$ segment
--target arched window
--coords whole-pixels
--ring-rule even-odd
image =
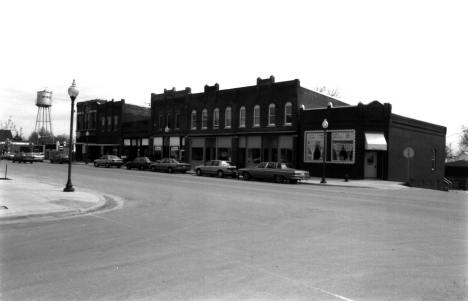
[[[101,131],[105,131],[105,117],[102,117],[101,120]]]
[[[191,129],[196,129],[197,114],[195,110],[193,110],[191,114]]]
[[[208,116],[206,108],[204,111],[203,109],[202,116],[202,129],[207,129],[207,124]]]
[[[118,120],[118,116],[114,116],[114,131],[117,131]]]
[[[245,127],[245,123],[246,113],[245,107],[241,107],[240,111],[239,120],[239,127]]]
[[[260,126],[260,106],[256,105],[254,108],[254,121],[253,126]]]
[[[111,131],[112,123],[111,125],[111,120],[112,118],[111,117],[107,117],[108,123],[108,129],[106,130]]]
[[[291,125],[292,123],[292,105],[289,101],[285,106],[285,125]]]
[[[270,104],[269,109],[269,116],[268,121],[269,119],[268,124],[270,126],[274,126],[275,124],[275,106],[274,104]]]
[[[213,122],[213,127],[215,128],[219,128],[219,110],[217,107],[214,111]]]
[[[229,106],[227,109],[226,107],[225,114],[225,126],[226,128],[230,128],[231,126],[231,109]]]

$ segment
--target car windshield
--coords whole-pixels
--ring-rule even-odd
[[[108,157],[110,158],[108,159],[121,159],[117,156],[112,155]]]

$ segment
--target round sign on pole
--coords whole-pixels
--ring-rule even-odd
[[[406,158],[412,158],[414,155],[414,150],[412,148],[408,147],[404,149],[403,154]]]

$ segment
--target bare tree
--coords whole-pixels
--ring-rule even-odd
[[[461,129],[462,131],[460,136],[459,149],[460,147],[460,152],[467,151],[468,151],[468,127],[462,126],[461,125]]]
[[[328,88],[325,86],[315,86],[313,89],[318,92],[324,94],[328,95],[328,96],[336,98],[340,98],[341,96],[341,95],[337,88]]]
[[[14,132],[15,138],[13,139],[18,140],[22,140],[24,139],[23,136],[22,128],[21,127],[18,131],[15,124],[13,123],[11,115],[8,120],[5,122],[0,121],[0,129],[3,130],[10,130],[12,133],[13,134]]]

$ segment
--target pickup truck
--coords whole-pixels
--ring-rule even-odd
[[[14,163],[16,162],[20,163],[24,163],[28,162],[32,164],[35,160],[35,159],[32,155],[28,154],[15,154],[15,156],[13,156],[11,160],[13,164]]]

